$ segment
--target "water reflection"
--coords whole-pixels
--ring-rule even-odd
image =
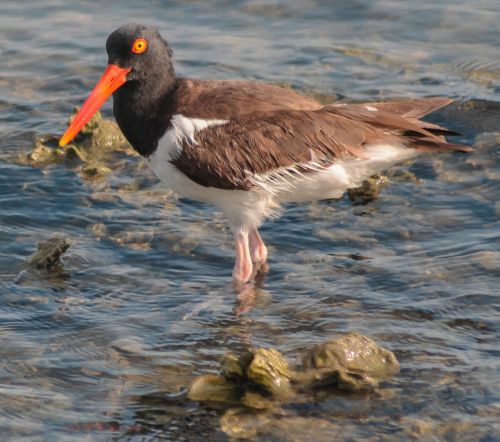
[[[268,271],[269,271],[269,267],[268,263],[264,263],[257,271],[255,275],[252,278],[250,282],[243,284],[235,282],[233,284],[236,302],[233,311],[237,317],[242,314],[247,313],[253,308],[254,304],[259,304],[261,307],[263,302],[268,302],[270,297],[270,293],[263,289]]]

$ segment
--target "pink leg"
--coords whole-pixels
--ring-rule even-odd
[[[236,251],[236,261],[233,273],[233,278],[235,281],[244,283],[249,280],[253,272],[253,266],[249,248],[249,244],[248,231],[245,229],[239,229],[234,232]]]
[[[257,263],[265,263],[267,260],[267,248],[264,243],[257,229],[254,228],[250,230],[249,236],[250,250],[251,258],[252,262]]]

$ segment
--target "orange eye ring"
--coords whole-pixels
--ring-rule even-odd
[[[134,41],[131,51],[134,53],[139,54],[140,54],[144,52],[146,50],[147,46],[147,41],[143,38],[139,38]]]

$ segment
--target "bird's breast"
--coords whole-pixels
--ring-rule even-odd
[[[193,181],[177,168],[173,162],[182,152],[184,143],[197,145],[196,134],[209,126],[224,124],[228,121],[222,120],[206,120],[186,117],[181,114],[176,114],[171,119],[171,123],[169,127],[162,137],[158,141],[158,145],[156,149],[148,158],[148,163],[151,168],[164,185],[175,192],[180,196],[193,198],[203,201],[211,202],[213,190],[221,191],[222,190],[208,188],[200,185]]]

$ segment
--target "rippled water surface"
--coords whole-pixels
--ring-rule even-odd
[[[41,0],[36,2],[3,0],[0,6],[0,424],[3,440],[228,440],[218,424],[225,407],[187,401],[184,389],[197,374],[217,371],[219,358],[228,351],[240,351],[250,346],[277,348],[293,362],[304,348],[349,331],[360,331],[395,352],[401,363],[401,372],[376,393],[361,395],[320,394],[311,402],[282,406],[257,431],[259,440],[500,440],[499,300],[500,282],[500,5],[497,0],[459,1],[404,0],[298,1],[83,1]],[[112,173],[104,180],[85,180],[73,162],[33,168],[18,161],[39,135],[60,134],[73,107],[81,103],[105,66],[104,40],[111,31],[129,20],[156,24],[174,48],[178,74],[206,78],[245,78],[285,84],[325,100],[367,101],[443,95],[455,98],[457,102],[430,118],[465,134],[458,141],[475,145],[474,154],[425,156],[391,170],[392,180],[373,201],[355,205],[348,199],[289,206],[281,218],[261,229],[270,249],[270,271],[266,277],[238,296],[230,282],[233,259],[232,238],[223,218],[210,207],[191,201],[180,201],[160,187],[139,158],[123,155],[112,160]],[[24,264],[40,242],[56,235],[70,239],[71,245],[61,265],[49,271],[33,270]]]

